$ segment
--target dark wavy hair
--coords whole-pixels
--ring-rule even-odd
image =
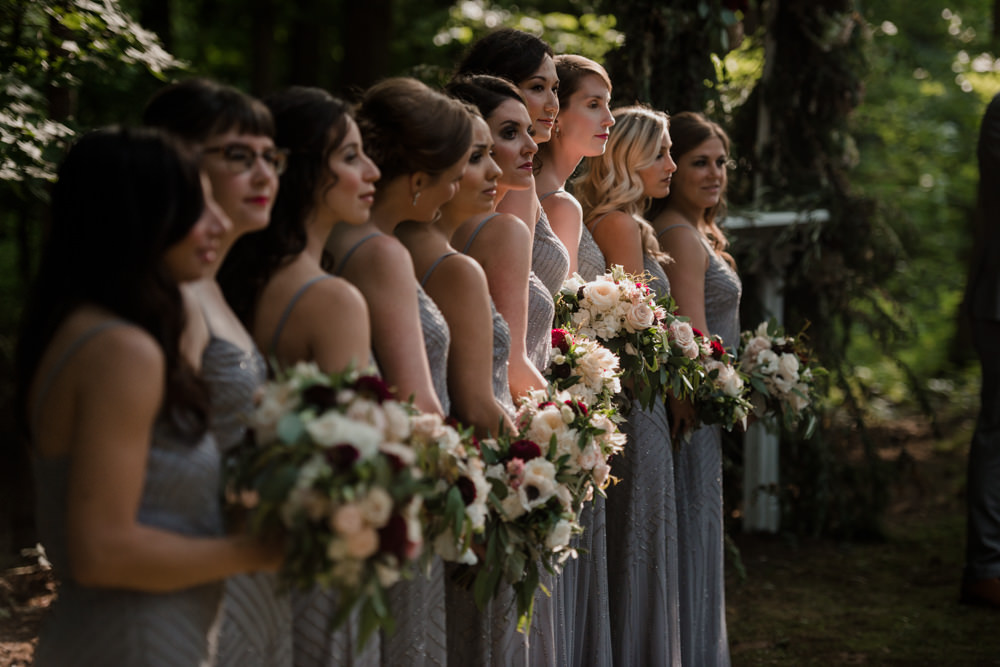
[[[208,406],[207,390],[181,354],[179,344],[186,318],[180,289],[163,264],[167,249],[185,237],[205,209],[197,162],[170,137],[155,129],[108,127],[83,135],[71,148],[59,168],[51,202],[51,220],[38,272],[30,292],[21,326],[17,356],[18,413],[24,435],[30,436],[29,416],[26,411],[28,391],[43,354],[63,321],[77,308],[89,304],[99,306],[147,331],[160,344],[166,360],[165,398],[160,414],[193,435],[205,430]]]
[[[345,102],[316,87],[292,87],[267,97],[265,102],[274,120],[276,145],[290,151],[288,164],[280,179],[280,185],[267,228],[240,237],[230,250],[217,275],[217,279],[230,305],[247,328],[252,330],[259,295],[276,271],[300,254],[306,248],[307,236],[305,224],[315,204],[317,190],[330,173],[329,159],[346,137],[351,109]]]
[[[415,79],[406,77],[393,77],[380,82],[365,91],[357,111],[357,118],[366,152],[380,169],[383,182],[388,182],[401,175],[415,173],[419,171],[438,176],[461,159],[472,143],[472,121],[464,105]]]
[[[512,83],[506,79],[491,75],[469,75],[456,77],[446,87],[446,92],[453,97],[461,101],[476,106],[484,119],[489,119],[498,107],[509,99],[513,99],[526,106],[525,98],[520,90]]]
[[[486,35],[472,44],[456,71],[457,75],[487,74],[507,79],[518,85],[537,71],[545,57],[554,55],[552,48],[545,42],[533,34],[511,28],[501,28]]]
[[[205,78],[193,78],[171,84],[161,89],[150,98],[143,112],[143,124],[163,128],[188,142],[203,144],[211,137],[231,131],[244,134],[273,137],[274,125],[268,108],[260,101],[230,86]]]

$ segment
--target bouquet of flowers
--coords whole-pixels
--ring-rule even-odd
[[[472,548],[473,539],[484,532],[489,511],[488,499],[491,487],[485,476],[485,466],[480,455],[479,446],[470,429],[461,432],[435,414],[422,414],[411,418],[412,432],[410,441],[425,479],[432,480],[434,485],[424,502],[425,540],[433,546],[433,552],[445,560],[472,565],[479,560]]]
[[[655,293],[643,282],[643,278],[626,273],[620,265],[615,265],[610,271],[587,283],[576,273],[566,280],[556,298],[556,320],[578,335],[598,341],[618,356],[624,377],[634,380],[640,402],[645,406],[651,405],[666,379],[666,373],[660,373],[660,351],[663,341],[659,324],[667,315],[666,310],[657,304]]]
[[[485,545],[485,556],[476,573],[473,588],[474,599],[481,609],[499,592],[504,581],[513,587],[519,620],[518,630],[526,633],[530,627],[535,592],[540,586],[540,567],[554,574],[562,563],[576,552],[569,547],[571,536],[583,530],[577,522],[572,492],[562,480],[566,467],[565,457],[558,455],[556,442],[537,443],[519,434],[508,434],[482,441],[481,450],[486,466],[486,478],[493,487],[489,497],[492,510],[481,543]]]
[[[716,335],[707,336],[697,329],[691,328],[700,352],[699,358],[704,370],[704,378],[697,387],[693,397],[699,420],[704,424],[719,424],[728,431],[738,424],[745,428],[747,419],[752,407],[746,395],[747,388],[743,377],[736,367],[734,358],[725,348],[720,337]]]
[[[380,378],[351,371],[335,375],[324,374],[313,364],[300,363],[266,386],[261,402],[250,418],[250,436],[227,469],[227,499],[249,509],[249,529],[257,535],[283,535],[287,550],[281,573],[286,584],[306,590],[314,585],[337,589],[340,595],[338,610],[331,623],[336,628],[359,606],[361,643],[381,625],[391,629],[393,621],[387,610],[385,591],[408,571],[422,549],[423,531],[420,518],[425,487],[413,448],[407,443],[413,434],[411,407],[396,400]]]
[[[779,420],[782,426],[789,430],[794,430],[801,424],[805,424],[805,438],[811,437],[817,422],[815,407],[818,402],[817,379],[826,374],[826,370],[817,364],[802,341],[801,336],[787,336],[774,321],[761,323],[755,330],[742,332],[739,359],[739,368],[748,375],[752,390],[750,398],[754,414]]]
[[[551,331],[552,347],[549,367],[546,373],[546,378],[555,389],[568,391],[576,399],[592,409],[598,406],[611,407],[615,396],[621,393],[619,358],[596,340],[577,335],[560,327]]]

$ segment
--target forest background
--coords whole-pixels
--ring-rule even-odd
[[[790,535],[878,536],[890,481],[908,456],[904,448],[893,460],[881,455],[871,426],[915,411],[926,414],[941,436],[956,415],[975,415],[979,371],[959,315],[977,184],[976,139],[984,106],[1000,89],[999,0],[607,0],[523,0],[518,4],[480,0],[300,0],[296,2],[212,0],[0,0],[0,562],[34,542],[29,466],[14,425],[12,376],[19,316],[44,233],[48,189],[58,160],[76,133],[111,122],[136,122],[148,95],[171,79],[207,75],[259,95],[290,84],[318,85],[346,98],[386,75],[413,75],[432,83],[444,82],[470,42],[496,26],[509,25],[537,33],[561,53],[580,53],[606,63],[615,83],[614,104],[642,102],[670,111],[703,110],[730,130],[737,165],[731,176],[731,209],[750,218],[764,211],[830,211],[827,223],[731,233],[746,289],[742,324],[749,329],[765,315],[755,289],[762,279],[782,273],[786,281],[784,319],[791,333],[804,329],[830,375],[824,422],[816,438],[805,443],[791,432],[783,435],[781,483],[770,490],[781,498],[783,531]],[[727,446],[727,510],[735,527],[740,513],[742,455],[738,437]]]

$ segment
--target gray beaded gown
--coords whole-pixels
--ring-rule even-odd
[[[434,558],[428,571],[416,574],[413,579],[398,582],[388,592],[389,606],[396,624],[394,634],[382,634],[382,666],[395,667],[400,665],[429,667],[447,665],[447,654],[444,568],[440,558]],[[423,287],[437,265],[436,261],[417,285],[421,326],[433,384],[438,398],[447,414],[450,408],[447,385],[447,366],[450,332],[446,321],[435,303],[425,292]]]
[[[622,481],[607,490],[607,522],[606,527],[610,617],[614,665],[624,667],[643,667],[647,665],[681,665],[678,593],[678,540],[672,445],[665,403],[659,400],[649,409],[642,408],[638,401],[633,401],[628,417],[622,428],[627,437],[624,453],[612,462],[612,473]],[[655,260],[647,256],[643,259],[645,268],[655,279],[649,285],[661,296],[669,293],[669,285],[663,270]]]
[[[222,581],[168,593],[150,593],[117,589],[91,588],[77,584],[70,575],[66,513],[70,457],[46,458],[37,455],[32,458],[36,477],[36,502],[39,537],[60,583],[57,597],[43,621],[33,663],[41,667],[126,665],[141,667],[184,667],[214,664],[223,587]],[[160,418],[154,426],[137,520],[142,524],[190,536],[217,537],[224,533],[219,491],[221,459],[211,431],[192,439],[176,424]],[[83,343],[115,322],[93,328],[69,347],[39,390],[39,405],[52,380]]]
[[[726,666],[730,664],[725,612],[724,573],[724,546],[721,426],[715,425],[700,428],[681,446],[674,471],[678,496],[679,565],[682,575],[680,593],[682,657],[685,665]],[[701,239],[710,255],[705,277],[705,313],[709,331],[722,337],[726,347],[730,349],[737,345],[739,336],[739,309],[742,287],[738,274]]]
[[[343,625],[331,631],[329,626],[330,620],[337,612],[339,596],[335,590],[326,590],[317,586],[307,590],[292,590],[292,622],[293,664],[297,667],[380,667],[381,637],[374,632],[363,646],[358,646],[359,617],[357,613],[352,614]],[[295,304],[305,291],[317,281],[331,278],[331,276],[319,276],[304,284],[291,299],[279,322],[272,340],[271,351],[275,350],[284,326]],[[360,245],[378,234],[373,234],[359,241],[347,254],[340,267]]]
[[[593,502],[585,505],[579,520],[584,530],[573,546],[580,551],[578,559],[566,561],[559,583],[559,594],[563,609],[566,627],[567,664],[577,666],[609,667],[613,662],[609,600],[608,561],[606,526],[606,500],[596,494]],[[588,229],[583,227],[578,254],[578,273],[587,281],[605,273],[605,258]],[[612,467],[616,469],[618,461],[611,460]]]
[[[259,572],[233,576],[226,580],[223,602],[223,619],[219,637],[218,665],[234,667],[279,667],[292,665],[291,603],[289,594],[281,589],[277,574]],[[253,409],[255,393],[267,378],[266,363],[255,346],[249,352],[213,333],[202,355],[201,376],[208,386],[211,399],[209,426],[223,455],[242,441],[246,430],[246,418]]]

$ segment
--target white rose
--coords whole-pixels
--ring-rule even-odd
[[[584,297],[589,300],[595,309],[600,312],[606,312],[612,310],[616,305],[620,298],[618,284],[600,277],[593,282],[584,287]]]
[[[552,496],[556,489],[555,477],[556,471],[553,464],[540,456],[527,462],[524,467],[524,472],[521,485],[518,490],[518,494],[521,503],[528,511],[543,504]]]
[[[507,497],[501,501],[501,507],[505,515],[505,520],[510,521],[514,521],[525,513],[526,509],[522,503],[518,492],[510,492]]]
[[[399,402],[393,401],[387,401],[382,404],[382,408],[386,419],[386,436],[388,440],[404,441],[408,439],[411,433],[410,416],[407,410]]]
[[[625,321],[631,331],[641,331],[647,329],[652,326],[655,320],[654,313],[647,303],[642,302],[632,305],[625,313]]]
[[[379,445],[379,451],[385,454],[394,456],[401,460],[404,466],[413,466],[416,462],[416,454],[412,448],[408,445],[396,442],[384,442]]]
[[[760,336],[755,336],[749,340],[745,348],[741,359],[746,359],[750,361],[750,366],[754,363],[759,363],[758,356],[762,351],[771,349],[771,343],[768,338]]]
[[[572,275],[565,279],[560,289],[561,292],[571,295],[577,294],[580,288],[586,284],[586,281],[576,271]]]
[[[756,362],[760,372],[769,375],[776,373],[778,370],[778,364],[779,358],[774,352],[769,349],[761,351],[758,355]]]
[[[681,349],[686,357],[690,359],[696,359],[699,355],[699,347],[694,337],[693,329],[689,322],[676,320],[668,326],[668,335],[670,340]]]
[[[810,403],[808,396],[808,387],[804,384],[800,384],[795,387],[799,393],[793,391],[788,393],[788,401],[793,410],[797,413],[800,412],[807,407]]]
[[[380,431],[367,424],[356,421],[334,411],[330,411],[306,424],[305,428],[310,437],[320,446],[329,447],[337,444],[346,443],[355,446],[358,450],[361,459],[368,458],[374,454],[383,438]]]
[[[798,372],[800,363],[797,356],[792,353],[782,353],[778,361],[778,373],[788,380],[798,380],[799,376]]]
[[[572,524],[564,519],[561,519],[553,528],[547,536],[545,543],[547,548],[554,551],[562,548],[568,545],[572,532]]]
[[[725,365],[720,365],[719,374],[716,379],[717,384],[726,395],[733,397],[738,397],[742,392],[743,382],[738,373],[730,367]]]

